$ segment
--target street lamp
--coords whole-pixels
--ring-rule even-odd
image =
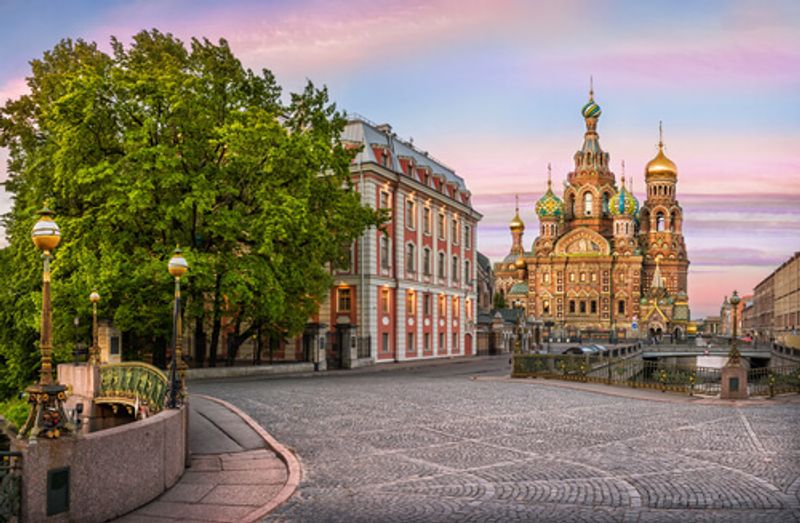
[[[175,408],[180,404],[180,397],[183,390],[183,383],[186,365],[183,361],[182,354],[182,331],[180,293],[180,280],[188,271],[188,264],[186,260],[183,256],[180,248],[177,246],[168,264],[168,270],[171,276],[175,277],[175,294],[173,314],[173,345],[172,359],[170,366],[170,388],[168,400],[168,407]]]
[[[19,434],[20,438],[28,436],[32,439],[41,435],[51,438],[59,438],[62,433],[71,431],[62,405],[66,398],[66,387],[54,383],[52,368],[52,319],[50,277],[50,263],[53,251],[61,241],[60,229],[51,217],[55,214],[46,207],[38,212],[40,218],[33,227],[31,234],[34,245],[43,252],[43,271],[42,304],[40,339],[40,354],[41,362],[39,382],[27,388],[28,400],[31,405],[31,411]]]
[[[737,346],[737,313],[738,305],[741,300],[736,290],[734,290],[729,302],[732,307],[732,322],[733,320],[732,331],[733,335],[731,344],[731,348],[729,352],[729,364],[736,364],[739,362],[741,355]]]
[[[92,305],[93,322],[92,331],[92,345],[90,350],[89,361],[89,365],[97,365],[100,363],[100,359],[98,337],[97,308],[97,304],[101,298],[98,292],[95,290],[90,294],[89,298]]]

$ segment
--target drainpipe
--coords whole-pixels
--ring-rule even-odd
[[[370,233],[364,232],[359,240],[359,251],[360,263],[359,267],[360,281],[360,304],[359,308],[360,322],[360,328],[362,340],[365,336],[364,332],[365,328],[364,316],[365,302],[365,273],[365,257],[364,253],[365,241],[365,236]],[[359,184],[360,188],[361,198],[365,198],[365,188],[363,168],[362,163],[362,159],[359,159],[359,175],[360,179]],[[372,345],[370,342],[370,357],[372,350]]]

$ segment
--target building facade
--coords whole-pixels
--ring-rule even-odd
[[[610,165],[610,155],[600,147],[597,126],[601,111],[590,90],[589,102],[581,109],[586,127],[582,147],[574,155],[574,169],[568,173],[561,198],[554,192],[549,165],[546,192],[534,205],[539,221],[538,235],[528,250],[524,244],[525,225],[517,212],[510,224],[512,244],[508,255],[495,265],[496,291],[503,294],[508,305],[524,308],[527,313],[549,325],[556,336],[572,337],[585,335],[612,338],[684,336],[690,319],[687,290],[688,258],[682,232],[683,212],[677,198],[677,166],[665,155],[663,139],[659,139],[657,156],[645,166],[646,197],[641,207],[623,173],[619,185]]]
[[[789,336],[796,336],[800,323],[800,251],[796,253],[757,285],[754,290],[753,303],[754,311],[753,330],[756,338],[762,341],[783,340]]]
[[[398,138],[387,124],[377,125],[362,118],[355,118],[347,124],[342,139],[346,147],[360,149],[351,167],[353,184],[360,194],[362,203],[385,211],[389,219],[383,227],[369,229],[353,247],[350,268],[334,272],[335,286],[321,306],[316,320],[328,330],[331,349],[343,339],[338,333],[351,332],[367,350],[359,350],[360,355],[376,362],[398,361],[475,354],[476,286],[476,228],[482,216],[472,208],[471,194],[462,178],[451,169],[411,143]]]

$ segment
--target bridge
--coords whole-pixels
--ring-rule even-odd
[[[642,345],[642,358],[649,358],[676,357],[699,356],[727,356],[730,350],[730,346],[713,346],[703,347],[684,345]],[[769,359],[772,355],[772,349],[768,346],[762,346],[744,345],[738,347],[742,356],[748,358],[760,358]]]

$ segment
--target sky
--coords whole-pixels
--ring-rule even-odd
[[[579,111],[588,98],[589,77],[593,75],[595,98],[604,111],[597,130],[619,178],[623,159],[639,200],[644,200],[644,165],[656,152],[659,120],[663,121],[667,155],[678,165],[678,198],[684,210],[684,231],[690,260],[689,293],[693,317],[718,314],[722,298],[735,288],[744,295],[800,247],[800,2],[787,1],[542,1],[402,0],[308,1],[112,0],[78,1],[0,0],[5,29],[0,34],[0,101],[25,93],[29,62],[66,37],[95,41],[107,50],[111,34],[126,42],[138,31],[155,27],[187,41],[192,37],[225,38],[246,67],[272,70],[287,91],[299,91],[308,80],[326,86],[340,109],[393,125],[394,131],[455,169],[473,193],[473,204],[484,216],[478,229],[478,248],[495,261],[508,254],[515,193],[520,195],[521,215],[528,228],[524,245],[531,246],[538,226],[533,207],[545,189],[547,162],[552,163],[556,187],[572,168],[572,156],[582,143],[584,123]],[[8,195],[0,191],[0,212],[7,212],[12,203]],[[0,151],[0,182],[6,177],[4,151]]]

